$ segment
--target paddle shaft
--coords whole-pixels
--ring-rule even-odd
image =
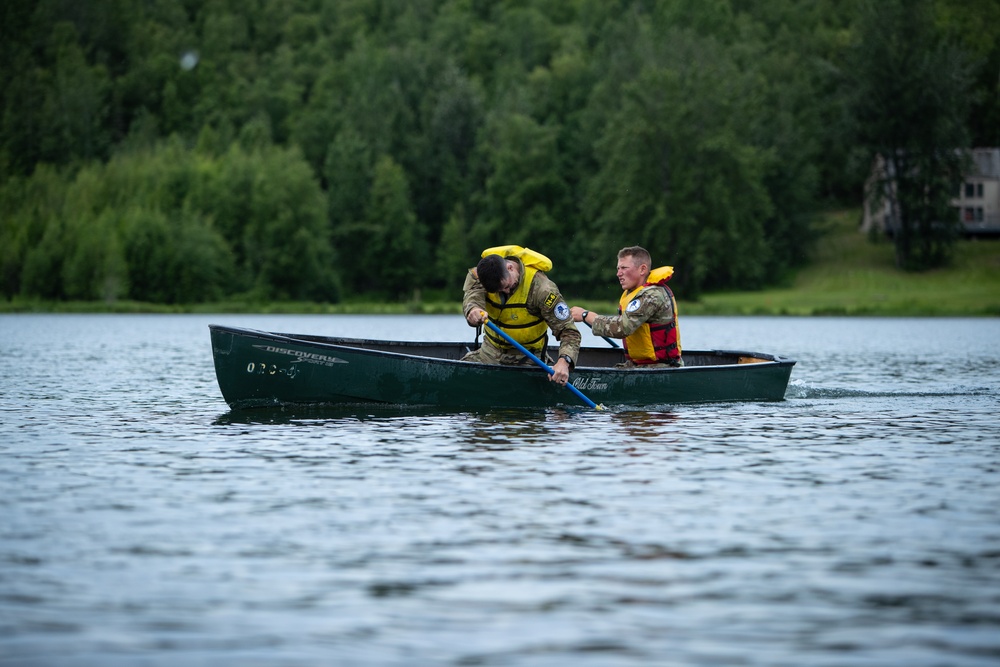
[[[504,338],[507,342],[511,344],[524,354],[537,365],[543,369],[550,375],[554,375],[554,369],[547,364],[510,336],[491,321],[488,318],[485,322],[487,326]],[[598,410],[602,410],[604,406],[599,406],[571,384],[567,383],[565,387],[574,393],[590,407]]]

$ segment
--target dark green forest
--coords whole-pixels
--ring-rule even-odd
[[[235,299],[324,301],[459,299],[464,273],[486,246],[513,243],[530,246],[554,259],[553,279],[572,297],[610,298],[617,293],[613,272],[617,248],[638,243],[650,249],[655,263],[675,266],[674,289],[688,299],[718,289],[755,289],[776,283],[807,261],[821,236],[814,216],[830,206],[859,206],[873,157],[882,152],[929,158],[914,168],[945,177],[916,187],[917,198],[955,178],[955,166],[937,158],[957,148],[1000,145],[1000,3],[992,0],[383,0],[7,0],[0,11],[0,291],[6,299],[140,301],[171,304]],[[948,260],[946,239],[915,247],[906,266],[918,269]]]

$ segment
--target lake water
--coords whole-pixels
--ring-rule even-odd
[[[214,665],[514,665],[997,666],[1000,662],[1000,327],[998,319],[681,318],[683,344],[690,349],[734,348],[775,353],[797,359],[786,399],[779,403],[668,406],[649,412],[569,410],[454,412],[397,409],[231,412],[215,382],[207,323],[221,323],[280,331],[382,338],[472,340],[460,316],[1,315],[0,335],[0,665]],[[588,345],[606,345],[585,332]]]

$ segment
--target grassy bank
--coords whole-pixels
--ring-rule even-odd
[[[682,293],[679,308],[683,315],[862,315],[885,316],[1000,316],[1000,240],[962,240],[957,245],[951,267],[922,273],[904,273],[894,268],[893,245],[885,240],[874,243],[857,230],[858,210],[829,213],[822,222],[825,233],[813,262],[797,273],[789,286],[759,291],[706,294],[697,302],[684,301]],[[260,303],[230,302],[173,306],[121,301],[112,303],[96,302],[44,302],[15,300],[0,302],[0,312],[77,312],[242,313],[391,314],[460,314],[459,302],[429,302],[384,304],[362,303],[321,304],[307,303]],[[573,305],[581,305],[601,313],[612,313],[617,303],[573,300]]]
[[[894,267],[894,248],[889,240],[874,243],[858,230],[858,211],[830,213],[824,220],[825,234],[818,248],[814,262],[797,273],[792,284],[786,288],[749,292],[731,292],[706,295],[699,303],[681,304],[682,312],[693,314],[867,315],[903,316],[1000,316],[1000,240],[963,240],[957,243],[951,267],[920,273],[904,273]]]

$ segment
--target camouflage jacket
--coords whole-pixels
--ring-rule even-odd
[[[639,306],[631,312],[625,311],[618,315],[610,316],[597,316],[592,324],[594,335],[623,339],[630,335],[644,323],[655,324],[663,324],[670,323],[674,318],[674,311],[672,302],[665,289],[657,287],[652,287],[641,291],[632,301],[639,300]]]

